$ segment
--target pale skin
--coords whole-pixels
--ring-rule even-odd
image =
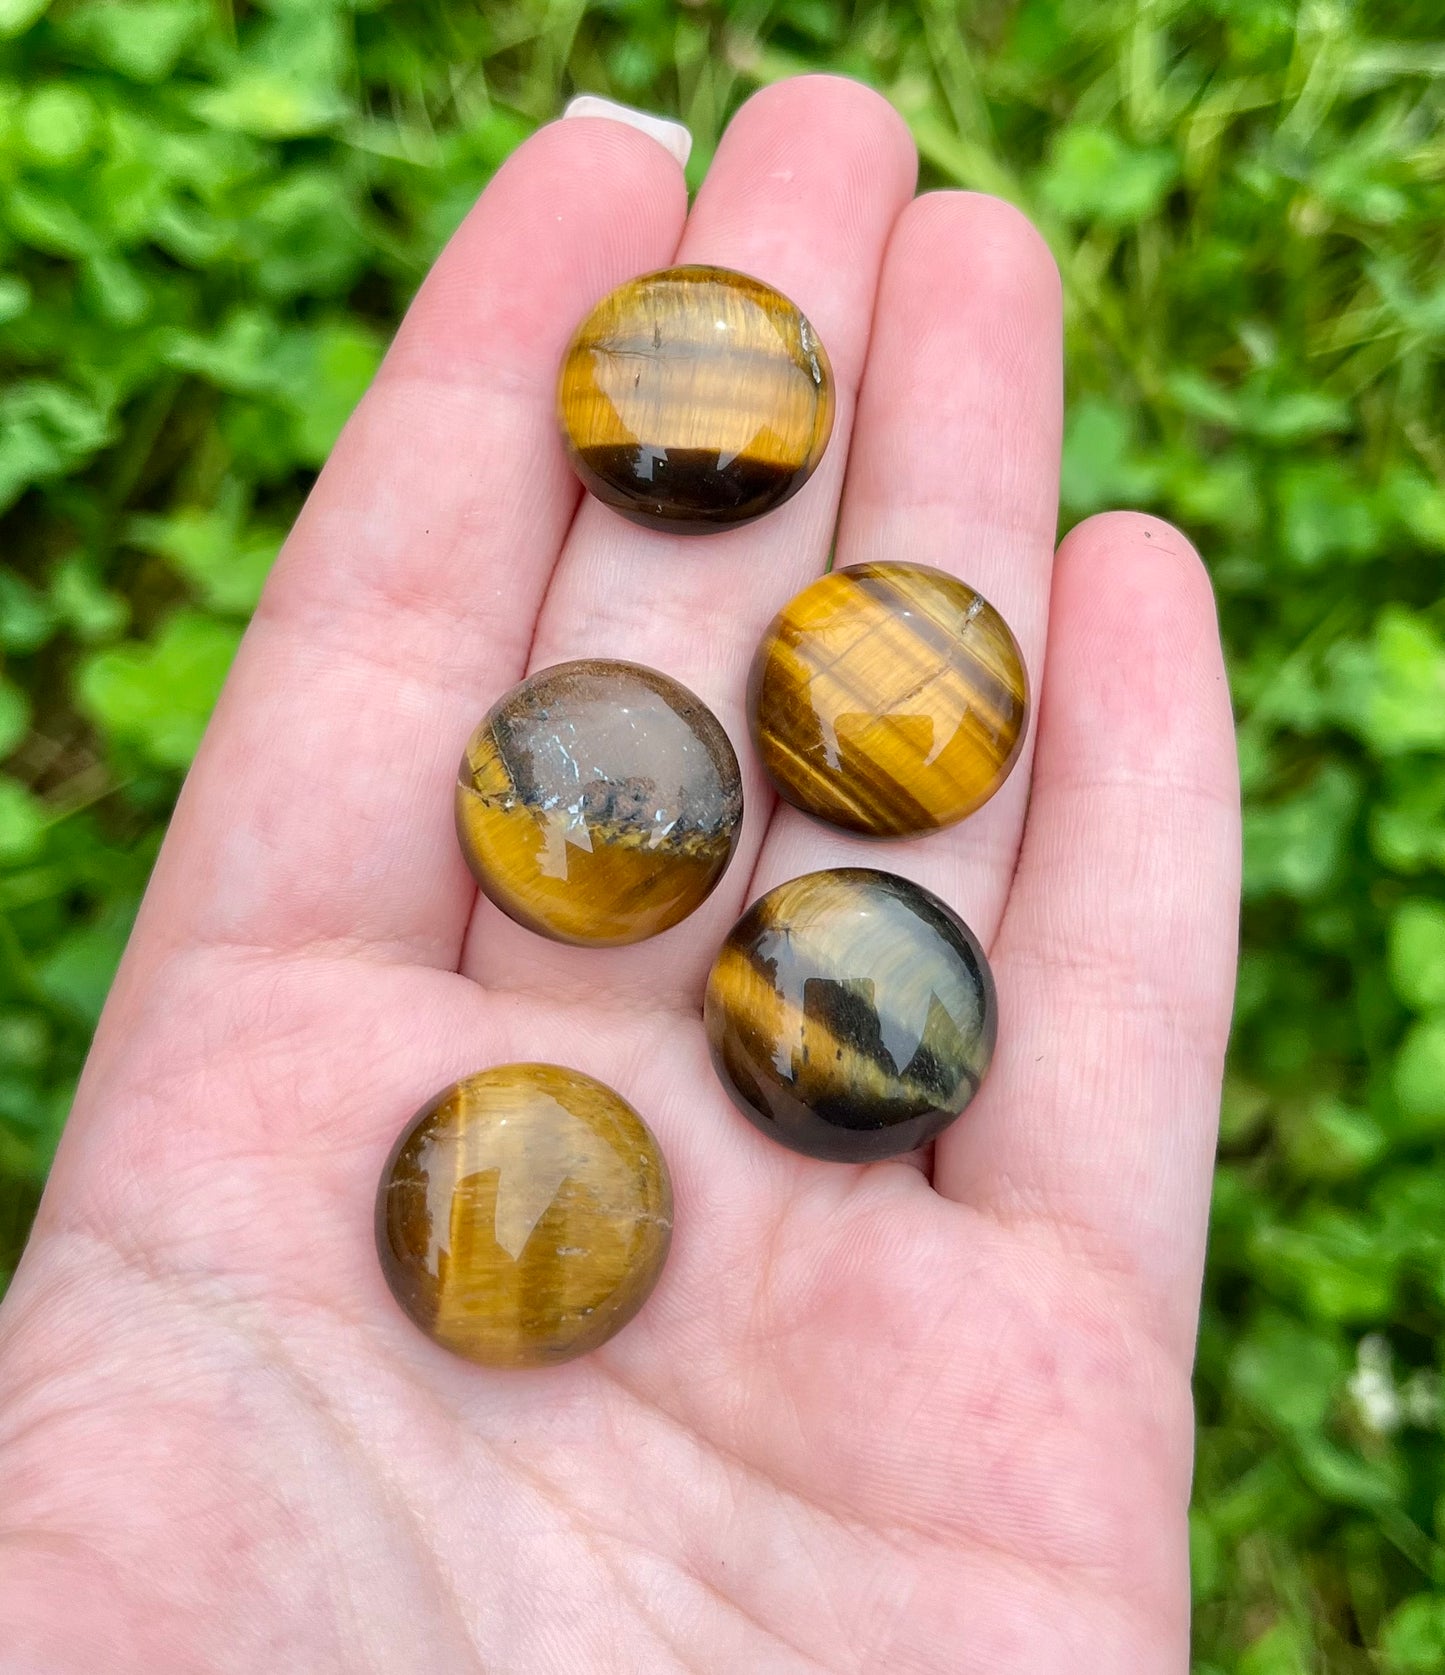
[[[29,1249],[0,1316],[0,1670],[6,1675],[420,1672],[430,1675],[817,1675],[1182,1675],[1188,1664],[1189,1385],[1236,933],[1239,816],[1230,712],[1209,580],[1185,537],[1156,519],[1120,512],[1089,520],[1054,550],[1061,405],[1060,282],[1044,243],[1017,211],[978,194],[914,196],[915,154],[900,118],[861,86],[811,77],[763,91],[734,119],[690,216],[677,163],[644,133],[602,117],[559,122],[535,135],[500,172],[427,281],[280,558],[184,793],[100,1030]],[[672,1258],[647,1309],[603,1350],[559,1369],[490,1373],[434,1347],[394,1306],[372,1251],[372,1200],[382,1161],[411,1112],[461,1073],[529,1058],[575,1065],[617,1088],[651,1123],[673,1167],[677,1211]],[[747,900],[797,872],[848,862],[896,869],[952,902],[989,947],[1000,991],[1000,1046],[983,1093],[928,1157],[861,1167],[817,1163],[775,1147],[733,1111],[709,1070],[699,1006],[709,956]],[[603,953],[549,945],[479,903],[452,836],[451,787],[464,740],[488,704],[526,671],[585,654],[658,665],[705,697],[741,748],[749,815],[734,867],[696,917],[651,944]],[[1001,794],[963,826],[914,844],[863,844],[776,807],[745,744],[745,666],[771,613],[825,565],[836,525],[838,562],[903,557],[954,570],[995,602],[1020,637],[1037,696],[1027,753]],[[579,495],[554,433],[552,382],[570,330],[606,289],[675,259],[732,265],[776,284],[810,315],[838,374],[838,426],[818,475],[785,509],[741,531],[690,541],[636,529]]]

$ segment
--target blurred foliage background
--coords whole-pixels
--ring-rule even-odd
[[[1445,348],[1445,32],[1436,0],[920,0],[609,0],[0,0],[0,1271],[14,1261],[175,791],[277,544],[422,272],[497,163],[574,89],[594,90],[682,115],[695,130],[694,184],[730,111],[758,83],[814,65],[860,75],[888,93],[914,126],[927,181],[1002,192],[1034,214],[1057,250],[1068,292],[1071,396],[1063,486],[1065,522],[1115,502],[1147,506],[1183,524],[1212,561],[1231,658],[1248,811],[1244,951],[1202,1343],[1195,1565],[1199,1675],[1445,1671],[1445,1443],[1440,1362],[1445,1309],[1445,441],[1441,355]]]

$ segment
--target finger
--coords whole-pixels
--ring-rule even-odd
[[[620,280],[670,257],[685,211],[685,188],[677,161],[652,139],[616,121],[589,119],[556,123],[531,138],[499,172],[426,281],[374,383],[338,444],[276,566],[184,792],[145,909],[132,965],[189,941],[283,948],[336,945],[454,966],[473,893],[452,832],[451,789],[462,742],[485,693],[521,673],[538,606],[578,497],[555,442],[552,408],[556,363],[577,316]]]
[[[704,698],[721,720],[742,757],[748,818],[730,873],[711,900],[682,926],[646,946],[585,953],[554,948],[512,925],[486,900],[479,902],[464,968],[489,983],[526,983],[556,994],[596,988],[646,1001],[679,994],[696,999],[713,950],[738,910],[771,799],[745,743],[743,701],[747,666],[763,626],[783,600],[826,565],[873,308],[877,274],[890,228],[913,188],[917,157],[903,122],[885,101],[856,82],[811,75],[772,86],[748,101],[728,128],[687,225],[677,260],[723,265],[754,275],[790,296],[815,326],[833,363],[838,400],[832,441],[817,474],[789,504],[745,529],[702,537],[680,537],[639,529],[589,498],[583,501],[541,615],[530,664],[535,669],[579,656],[617,657],[659,667]]]
[[[838,564],[904,559],[944,569],[978,590],[1001,612],[1019,640],[1035,688],[1042,663],[1055,536],[1062,399],[1062,308],[1058,272],[1045,242],[1023,215],[1003,201],[980,194],[949,192],[920,197],[899,219],[885,260],[877,316],[860,401],[838,543]],[[897,871],[927,886],[957,908],[987,945],[999,921],[1022,830],[1033,744],[1030,738],[1003,789],[972,818],[922,842],[860,839],[819,824],[791,807],[779,807],[761,857],[754,892],[823,865],[863,865]]]
[[[1209,579],[1187,541],[1170,526],[1138,515],[1112,514],[1092,519],[1069,535],[1058,557],[1032,800],[1018,871],[993,956],[1000,997],[999,1042],[992,1071],[973,1107],[937,1144],[934,1178],[939,1191],[1011,1222],[1032,1224],[1137,1281],[1183,1356],[1192,1354],[1218,1102],[1234,977],[1239,887],[1238,787],[1230,705]]]

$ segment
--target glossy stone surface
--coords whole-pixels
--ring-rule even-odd
[[[728,865],[741,828],[742,794],[737,758],[723,728],[702,701],[669,677],[640,665],[611,660],[582,660],[542,670],[512,688],[491,710],[466,746],[456,793],[457,830],[467,862],[485,894],[513,919],[539,933],[566,943],[609,946],[641,941],[681,921],[707,897]]]
[[[824,575],[795,596],[767,629],[752,664],[749,687],[749,723],[761,761],[784,799],[820,819],[861,834],[882,837],[918,836],[955,823],[979,808],[1003,783],[1021,751],[1028,720],[1028,680],[1019,647],[1002,616],[973,589],[943,571],[912,563],[882,562],[847,567]]]
[[[646,527],[698,534],[745,523],[782,504],[805,483],[823,456],[834,420],[833,382],[827,355],[808,321],[786,297],[758,280],[721,268],[685,265],[635,279],[606,296],[576,331],[563,360],[556,400],[563,436],[575,468],[588,490],[614,509]]]
[[[460,1356],[493,1367],[533,1367],[569,1360],[606,1342],[640,1310],[662,1270],[670,1241],[672,1209],[669,1175],[655,1140],[636,1112],[609,1087],[579,1072],[543,1064],[516,1064],[486,1070],[446,1089],[409,1124],[383,1171],[376,1207],[376,1239],[383,1273],[399,1304],[424,1333]]]
[[[797,1151],[823,1159],[863,1163],[908,1152],[936,1136],[966,1108],[988,1070],[997,1031],[997,1005],[991,971],[976,937],[956,914],[928,890],[892,874],[860,867],[809,873],[769,891],[742,916],[724,943],[706,986],[705,1024],[714,1067],[734,1102],[764,1133]]]

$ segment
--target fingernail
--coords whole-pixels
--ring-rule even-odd
[[[687,127],[682,124],[593,95],[580,95],[570,100],[563,113],[563,118],[590,117],[613,120],[632,126],[654,139],[675,158],[679,165],[685,167],[692,147],[692,137]]]

